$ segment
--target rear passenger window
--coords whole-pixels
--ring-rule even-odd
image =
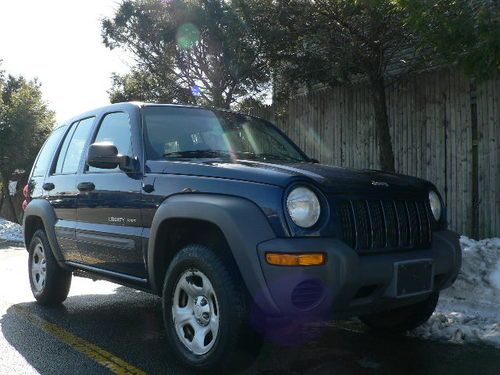
[[[121,112],[117,112],[108,114],[107,114],[102,121],[94,142],[94,143],[101,142],[110,142],[116,146],[119,154],[131,156],[132,155],[131,132],[131,126],[128,114]],[[89,172],[112,172],[119,171],[119,168],[113,169],[102,169],[94,167],[89,167]]]
[[[59,155],[55,173],[66,174],[73,174],[77,172],[85,144],[90,134],[95,117],[90,117],[72,125],[75,130],[71,129],[68,133],[61,149]]]
[[[76,123],[71,124],[71,128],[67,133],[63,143],[60,149],[54,174],[58,174],[62,173],[62,169],[64,161],[68,147],[73,135],[73,133],[78,124],[78,122],[74,122]]]
[[[44,176],[47,171],[50,167],[50,163],[59,143],[63,133],[64,127],[59,127],[58,129],[54,130],[45,143],[42,147],[33,170],[32,177],[39,177]]]

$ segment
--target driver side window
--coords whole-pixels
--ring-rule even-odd
[[[93,143],[102,142],[109,142],[114,144],[117,148],[119,154],[132,156],[131,129],[130,119],[127,113],[121,112],[114,112],[106,115],[102,121],[96,137]],[[111,173],[121,171],[118,167],[114,169],[104,169],[93,167],[89,167],[88,171],[92,173]]]

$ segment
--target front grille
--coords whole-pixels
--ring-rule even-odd
[[[387,250],[399,248],[429,248],[431,241],[431,233],[428,207],[424,201],[402,200],[371,200],[354,199],[339,201],[342,240],[351,247],[361,252],[366,252],[380,250]]]

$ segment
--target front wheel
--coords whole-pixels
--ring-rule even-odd
[[[439,297],[439,292],[434,292],[425,300],[415,304],[398,308],[385,312],[361,316],[358,318],[364,323],[372,329],[378,332],[385,333],[393,333],[391,334],[402,333],[414,329],[426,322],[432,315],[437,305]]]
[[[31,290],[37,302],[43,305],[57,305],[63,302],[67,297],[70,288],[72,276],[71,272],[64,270],[58,265],[51,248],[45,232],[42,230],[37,230],[33,236],[29,248],[29,261],[28,266]]]
[[[195,370],[205,371],[227,369],[232,365],[229,360],[239,357],[251,339],[256,346],[259,344],[248,325],[248,305],[245,290],[238,275],[230,271],[230,267],[209,248],[199,245],[190,245],[181,250],[173,259],[167,271],[163,289],[163,313],[168,342],[175,357],[182,363]]]

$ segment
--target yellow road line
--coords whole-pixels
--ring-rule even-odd
[[[105,367],[114,373],[120,375],[147,375],[147,373],[130,364],[118,357],[94,344],[71,333],[56,324],[49,322],[31,313],[25,308],[15,304],[14,310],[35,326],[52,335],[72,348]]]

